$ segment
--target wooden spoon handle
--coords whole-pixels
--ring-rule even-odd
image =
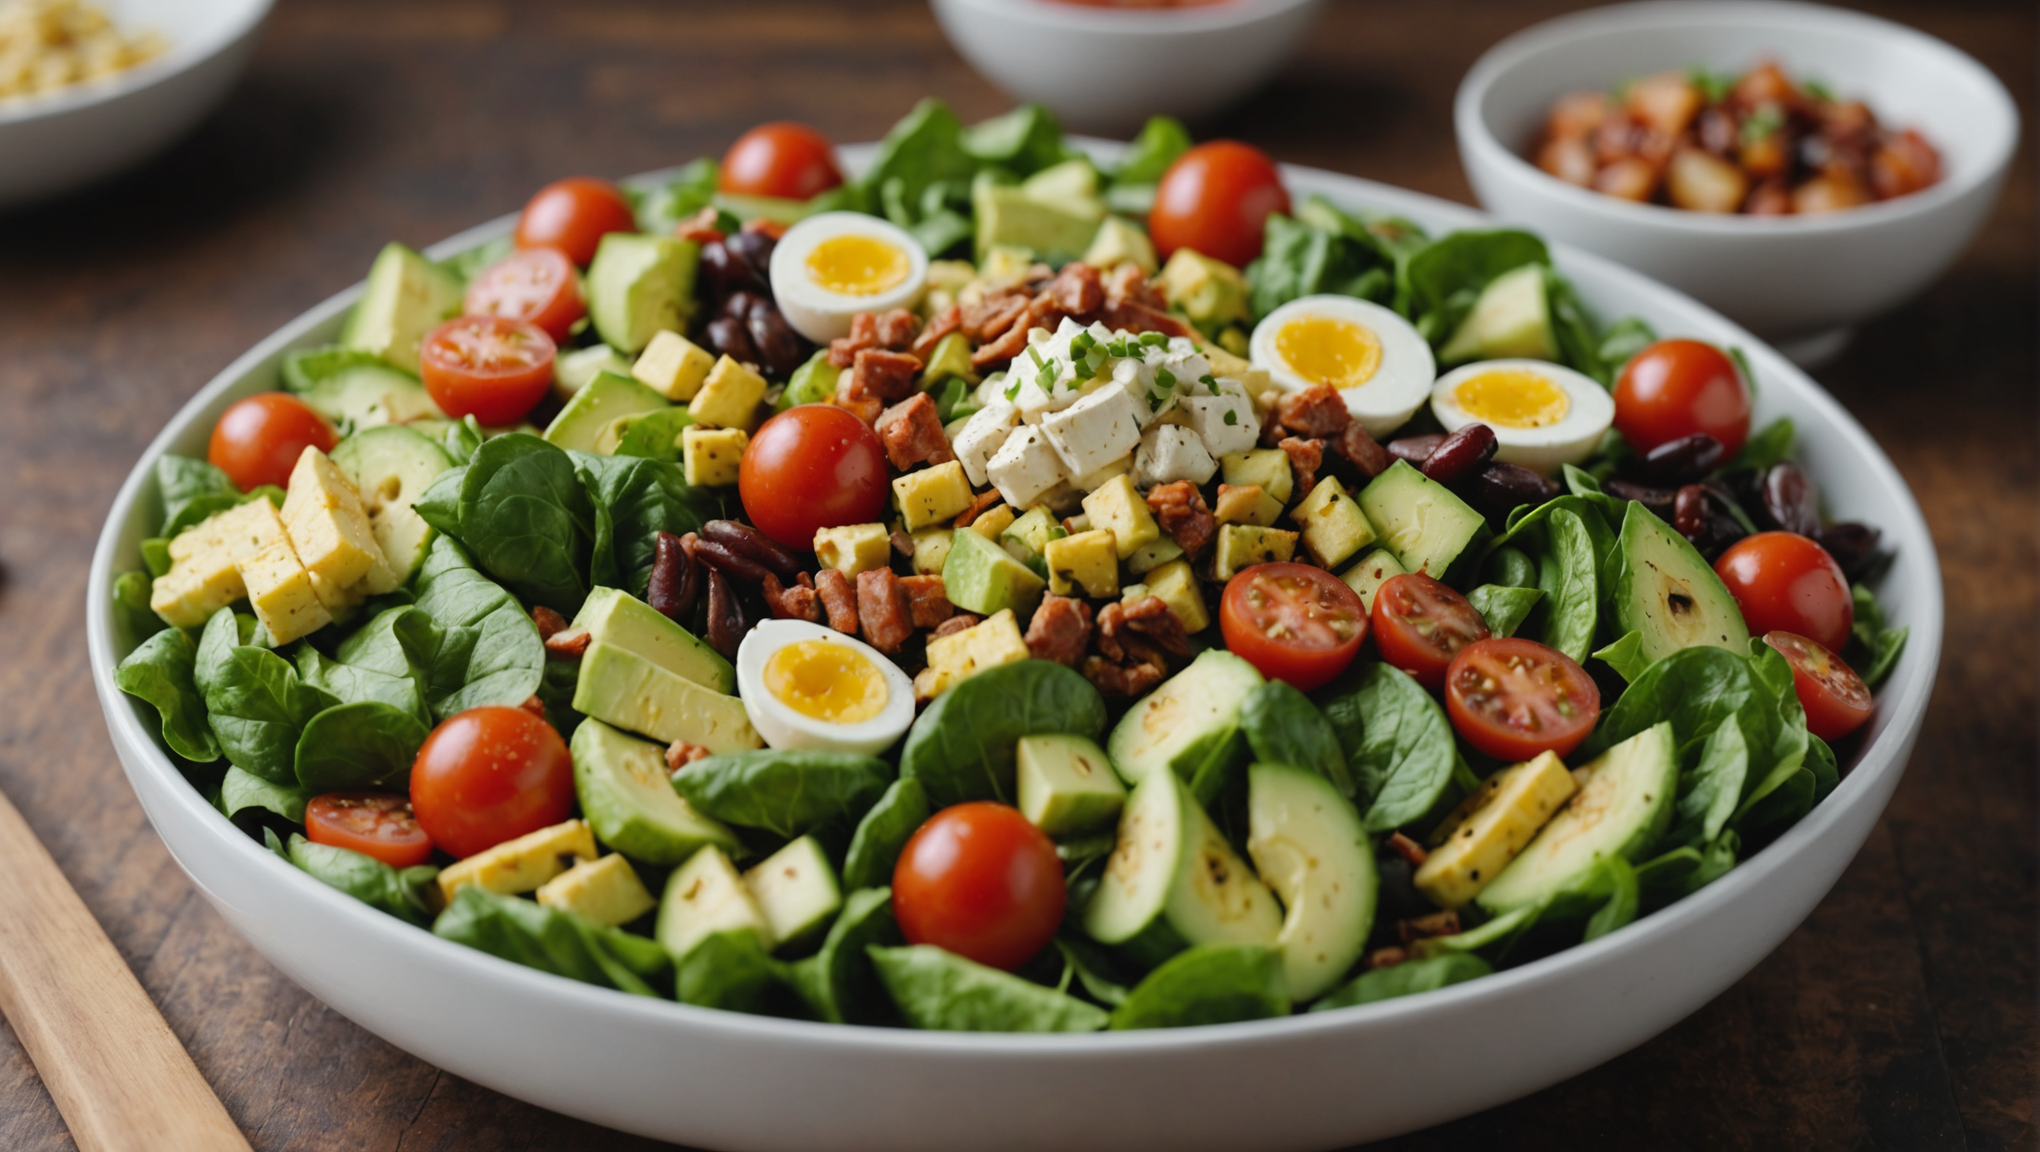
[[[13,805],[0,795],[0,1008],[25,1047],[82,1152],[230,1152],[250,1147],[180,1043],[101,928]]]

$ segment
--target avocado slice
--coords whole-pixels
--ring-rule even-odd
[[[738,698],[718,693],[673,672],[636,653],[610,643],[594,642],[584,652],[571,706],[583,714],[669,744],[680,740],[708,748],[713,753],[746,751],[763,745]]]
[[[591,591],[571,623],[572,627],[588,629],[592,640],[630,651],[671,672],[719,693],[728,694],[734,691],[734,671],[729,662],[707,644],[641,600],[617,589],[598,586]]]
[[[425,335],[444,320],[459,313],[464,289],[461,279],[405,245],[393,242],[384,247],[372,265],[363,293],[341,331],[339,344],[371,353],[416,378],[420,370],[419,345]]]
[[[1074,734],[1054,733],[1021,737],[1016,748],[1017,799],[1021,812],[1033,824],[1054,838],[1091,832],[1118,819],[1127,791],[1113,770],[1106,754],[1091,740]]]
[[[1011,608],[1017,617],[1030,615],[1042,595],[1046,581],[1026,565],[1012,557],[1001,545],[975,531],[956,531],[941,571],[948,597],[957,607],[986,617]]]
[[[355,484],[369,518],[372,535],[399,584],[406,582],[422,561],[435,530],[411,507],[437,476],[454,465],[441,445],[412,428],[399,425],[368,427],[349,436],[334,448],[331,461]]]
[[[1123,216],[1107,216],[1099,227],[1090,246],[1083,255],[1083,262],[1103,270],[1108,270],[1122,263],[1132,262],[1152,277],[1159,269],[1158,257],[1152,240],[1140,225]]]
[[[999,246],[1027,248],[1051,263],[1077,258],[1088,249],[1105,214],[1102,202],[1074,199],[1045,200],[1030,193],[1024,186],[998,186],[982,180],[973,189],[972,198],[976,224],[976,248],[982,262],[984,254]]]
[[[713,845],[701,848],[669,875],[656,919],[655,938],[675,960],[683,959],[707,937],[723,932],[753,932],[767,952],[775,944],[768,923],[750,889],[722,849]]]
[[[1406,572],[1421,572],[1448,583],[1461,564],[1475,558],[1479,550],[1472,546],[1488,536],[1485,518],[1445,487],[1429,479],[1407,461],[1399,460],[1371,481],[1359,494],[1359,504],[1367,520],[1379,531],[1381,544],[1393,554]]]
[[[1190,665],[1133,705],[1114,728],[1106,745],[1111,761],[1122,777],[1137,785],[1164,770],[1189,781],[1218,774],[1210,766],[1222,767],[1236,756],[1243,741],[1239,733],[1239,707],[1248,692],[1265,682],[1251,663],[1221,648],[1210,648],[1199,654]]]
[[[301,397],[304,403],[339,428],[349,430],[392,424],[404,424],[423,419],[445,417],[416,378],[380,362],[345,366],[312,385]]]
[[[694,283],[699,259],[699,245],[689,240],[633,233],[612,232],[603,236],[588,270],[586,282],[590,320],[605,343],[626,357],[641,352],[659,330],[682,331],[692,311]]]
[[[731,852],[740,850],[740,841],[731,829],[693,809],[671,786],[664,747],[632,737],[603,722],[585,719],[575,730],[570,745],[576,793],[585,817],[598,840],[632,859],[659,866],[673,866],[685,862],[704,846],[714,845]]]
[[[1437,355],[1442,364],[1491,359],[1524,358],[1558,361],[1560,357],[1550,314],[1546,265],[1533,262],[1498,276],[1484,288],[1472,309]]]
[[[1280,764],[1254,764],[1249,770],[1249,834],[1246,849],[1264,882],[1277,894],[1287,911],[1275,944],[1280,951],[1292,1000],[1311,1000],[1333,987],[1359,958],[1372,930],[1378,887],[1373,852],[1357,811],[1326,778],[1313,771]]]
[[[672,407],[671,402],[649,387],[626,375],[602,371],[575,393],[545,430],[543,438],[558,447],[599,454],[598,448],[613,425],[623,417],[639,415]],[[612,451],[621,438],[610,442]]]
[[[1616,632],[1640,634],[1640,653],[1646,665],[1684,647],[1707,644],[1746,654],[1750,635],[1739,607],[1711,566],[1683,536],[1636,501],[1628,504],[1617,547],[1622,565],[1615,592]]]
[[[790,842],[744,873],[744,880],[765,917],[778,949],[795,948],[818,941],[844,903],[836,874],[818,841],[811,835],[804,835]]]

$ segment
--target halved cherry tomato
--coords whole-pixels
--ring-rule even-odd
[[[411,804],[418,822],[436,845],[458,858],[468,857],[508,840],[562,822],[571,814],[574,797],[572,761],[566,744],[548,722],[521,708],[493,706],[470,709],[445,720],[433,731],[419,751],[410,778]]]
[[[574,324],[588,314],[579,279],[571,262],[558,249],[548,248],[520,249],[483,271],[469,286],[464,300],[463,313],[469,316],[498,316],[529,323],[542,330],[557,343],[566,341]]]
[[[889,489],[888,460],[876,434],[851,412],[825,403],[795,406],[768,419],[751,439],[740,462],[739,495],[752,524],[785,547],[811,551],[818,529],[878,521],[883,513]]]
[[[1221,601],[1220,624],[1227,648],[1252,664],[1266,677],[1282,680],[1305,692],[1334,680],[1352,662],[1369,629],[1366,609],[1355,591],[1326,570],[1299,563],[1271,562],[1244,568],[1228,582]]]
[[[420,348],[422,382],[435,403],[449,416],[458,419],[469,414],[485,425],[510,424],[523,417],[545,394],[553,379],[556,344],[543,330],[532,324],[497,316],[465,316],[446,322],[427,336]]]
[[[781,121],[760,125],[741,135],[724,156],[718,175],[718,188],[721,192],[804,200],[844,183],[829,139],[805,124]]]
[[[1062,866],[1051,839],[1011,806],[983,801],[960,804],[940,811],[920,827],[900,853],[893,880],[893,909],[901,931],[910,944],[933,944],[988,966],[1011,971],[1033,957],[1052,940],[1063,915],[1066,895]]]
[[[518,248],[548,247],[557,249],[576,265],[585,266],[591,261],[602,236],[609,232],[634,232],[638,226],[631,206],[614,184],[592,177],[571,177],[545,186],[528,202],[518,222],[515,241]]]
[[[1372,628],[1383,661],[1407,673],[1429,690],[1436,691],[1444,684],[1451,661],[1465,646],[1490,637],[1483,617],[1458,591],[1422,573],[1412,573],[1392,577],[1377,589],[1371,611]]]
[[[1648,346],[1625,364],[1614,391],[1615,407],[1614,426],[1640,455],[1662,444],[1701,432],[1721,441],[1728,457],[1733,457],[1747,438],[1751,420],[1751,394],[1734,360],[1716,346],[1691,339],[1669,339]]]
[[[1873,714],[1876,704],[1869,688],[1847,663],[1828,648],[1804,636],[1785,631],[1772,631],[1763,636],[1765,643],[1786,657],[1792,668],[1796,694],[1805,712],[1808,731],[1826,741],[1837,741],[1863,725]]]
[[[1853,626],[1854,603],[1849,585],[1838,563],[1820,544],[1805,536],[1775,530],[1748,536],[1728,548],[1715,562],[1715,570],[1740,607],[1749,630],[1754,636],[1780,630],[1805,636],[1834,652],[1846,646]]]
[[[433,850],[433,844],[415,817],[410,801],[401,795],[374,792],[330,793],[313,798],[307,805],[305,815],[306,837],[314,843],[344,848],[373,857],[395,868],[407,868],[426,862]]]
[[[275,392],[258,394],[237,402],[224,412],[212,431],[208,451],[208,461],[225,471],[232,482],[244,492],[266,484],[286,487],[291,471],[307,445],[330,453],[339,440],[337,431],[319,414],[291,395]]]
[[[1453,658],[1445,677],[1447,711],[1457,733],[1480,752],[1503,761],[1525,761],[1547,750],[1562,758],[1570,754],[1591,733],[1600,712],[1599,687],[1579,664],[1555,649],[1523,638],[1491,638],[1468,644]]]
[[[1190,248],[1202,254],[1243,268],[1261,253],[1266,216],[1273,212],[1287,214],[1292,210],[1288,193],[1272,160],[1257,148],[1232,140],[1215,140],[1192,148],[1172,163],[1160,181],[1148,222],[1159,255],[1165,259],[1179,248]]]

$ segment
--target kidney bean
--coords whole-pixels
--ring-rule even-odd
[[[718,572],[754,583],[762,583],[767,574],[771,574],[771,569],[723,543],[703,537],[697,540],[693,549],[696,558],[707,567],[711,573]]]
[[[780,378],[790,376],[809,356],[809,345],[788,323],[778,307],[769,301],[761,301],[750,310],[747,320],[748,332],[760,358],[759,362],[769,376]]]
[[[1402,437],[1388,443],[1385,447],[1391,456],[1407,461],[1414,465],[1419,465],[1447,438],[1441,433],[1429,433]]]
[[[1703,484],[1696,483],[1683,486],[1675,494],[1673,525],[1699,552],[1711,556],[1746,535],[1741,525],[1721,507],[1722,494]]]
[[[721,242],[712,242],[703,246],[700,259],[701,274],[712,298],[719,301],[739,291],[770,293],[769,282],[764,271],[730,249],[738,237],[731,237]]]
[[[751,526],[732,520],[712,520],[704,524],[700,534],[705,538],[728,547],[771,569],[784,578],[793,578],[803,567],[796,555]]]
[[[1705,432],[1696,434],[1661,444],[1643,457],[1638,466],[1639,479],[1652,486],[1672,488],[1697,481],[1720,466],[1726,455],[1723,443]]]
[[[1469,484],[1469,492],[1475,501],[1491,511],[1502,515],[1522,504],[1541,504],[1559,495],[1561,490],[1557,483],[1529,469],[1510,463],[1491,461],[1474,474]]]
[[[1611,479],[1603,487],[1608,494],[1623,500],[1631,500],[1641,503],[1656,516],[1669,522],[1674,514],[1675,490],[1652,487],[1620,479]]]
[[[656,535],[654,560],[649,579],[647,601],[652,607],[676,622],[684,624],[684,618],[690,613],[699,594],[701,580],[699,570],[688,551],[682,537],[663,531]]]
[[[776,245],[774,238],[765,232],[754,230],[744,230],[726,238],[724,245],[730,253],[744,262],[759,280],[769,284],[769,271],[771,255]]]
[[[1809,477],[1793,463],[1782,462],[1769,468],[1763,476],[1762,497],[1767,520],[1782,530],[1812,536],[1820,530],[1820,520],[1817,489]]]
[[[706,636],[712,647],[726,658],[734,659],[743,636],[749,627],[743,606],[733,582],[722,572],[712,567],[707,572],[708,607],[706,625]]]
[[[1861,581],[1873,573],[1883,557],[1878,548],[1882,533],[1876,528],[1854,522],[1846,522],[1821,528],[1813,537],[1833,556],[1851,582]]]
[[[762,302],[766,302],[770,299],[747,289],[741,289],[724,298],[718,314],[740,321],[745,321],[756,306]]]
[[[1449,435],[1425,458],[1420,467],[1426,477],[1439,483],[1450,484],[1472,475],[1493,456],[1498,446],[1495,434],[1486,424],[1468,424]]]
[[[707,337],[712,350],[740,362],[755,364],[759,362],[759,355],[750,338],[748,327],[743,321],[728,317],[720,317],[707,324]]]

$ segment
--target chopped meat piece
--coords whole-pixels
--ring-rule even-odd
[[[1104,696],[1125,698],[1138,697],[1150,691],[1166,677],[1166,668],[1159,665],[1140,663],[1122,666],[1112,663],[1097,655],[1086,657],[1081,672]]]
[[[1030,297],[1020,292],[1008,291],[990,295],[978,302],[960,310],[959,322],[962,332],[975,343],[986,343],[1006,333],[1016,321],[1026,313]]]
[[[1280,441],[1278,445],[1289,457],[1295,480],[1295,491],[1299,494],[1307,493],[1316,486],[1318,469],[1322,466],[1324,442],[1320,440],[1299,438],[1292,436]]]
[[[1166,301],[1139,266],[1129,262],[1122,262],[1103,276],[1106,307],[1114,308],[1126,303],[1139,304],[1158,311],[1166,311]]]
[[[831,341],[828,357],[830,363],[840,369],[848,369],[854,364],[856,355],[859,351],[879,346],[876,328],[876,316],[868,312],[860,312],[853,316],[849,334]]]
[[[887,403],[903,399],[913,394],[923,362],[910,354],[878,348],[868,348],[857,352],[853,365],[839,383],[839,394],[855,401],[876,399]]]
[[[1387,845],[1413,867],[1421,867],[1428,858],[1428,853],[1418,842],[1399,831],[1394,833],[1388,838]]]
[[[1024,640],[1033,658],[1051,661],[1074,668],[1079,666],[1089,644],[1092,630],[1092,609],[1081,599],[1050,594],[1045,596],[1032,617]]]
[[[677,238],[693,241],[701,245],[724,240],[727,236],[718,226],[721,210],[709,205],[676,226],[674,234]]]
[[[774,574],[768,573],[762,582],[762,592],[766,603],[775,618],[820,622],[821,610],[818,596],[807,573],[798,573],[796,585],[787,586]]]
[[[945,337],[958,331],[961,326],[961,307],[952,304],[933,317],[908,349],[912,354],[926,360],[936,345]]]
[[[1419,939],[1455,935],[1462,929],[1456,911],[1446,910],[1412,919],[1398,921],[1396,926],[1399,936],[1405,948]]]
[[[839,569],[823,568],[815,577],[815,590],[825,609],[829,627],[841,633],[854,634],[859,630],[857,597],[847,577]]]
[[[855,399],[845,396],[840,385],[838,394],[830,399],[829,403],[852,413],[868,426],[873,424],[882,413],[885,406],[885,402],[877,398]],[[850,380],[851,374],[846,372],[841,379],[844,384]]]
[[[1098,653],[1106,662],[1123,666],[1152,665],[1160,675],[1166,675],[1169,655],[1186,655],[1188,650],[1187,638],[1166,603],[1155,597],[1146,597],[1131,603],[1117,602],[1106,605],[1098,614],[1095,644]],[[1089,661],[1085,672],[1089,675]]]
[[[897,652],[914,631],[914,625],[908,594],[899,577],[888,568],[879,568],[859,573],[856,582],[857,611],[864,638],[875,648],[884,653]]]
[[[554,635],[569,628],[569,623],[563,615],[552,608],[541,605],[532,608],[532,616],[542,641],[548,640]]]
[[[1031,300],[1025,321],[1029,328],[1042,328],[1053,333],[1069,313],[1057,304],[1053,292],[1044,289]]]
[[[1281,441],[1289,437],[1290,433],[1282,424],[1278,416],[1271,411],[1268,419],[1264,421],[1259,439],[1259,445],[1264,448],[1273,448],[1278,446]]]
[[[878,346],[891,351],[902,352],[908,350],[913,344],[921,328],[920,320],[911,312],[903,308],[894,308],[878,315],[875,321],[875,333]]]
[[[1358,421],[1352,421],[1331,443],[1332,447],[1365,475],[1371,478],[1384,471],[1393,463],[1393,459],[1385,448],[1376,441]]]
[[[1194,332],[1188,325],[1158,308],[1145,304],[1127,301],[1107,309],[1102,319],[1105,326],[1116,331],[1122,329],[1136,333],[1154,331],[1173,337],[1194,337]]]
[[[1056,307],[1074,317],[1089,318],[1104,305],[1104,290],[1098,270],[1082,261],[1072,261],[1064,266],[1050,285],[1048,291]]]
[[[910,611],[912,625],[916,628],[937,628],[951,617],[957,610],[947,597],[942,577],[937,574],[925,574],[899,578],[899,584],[904,590]]]
[[[544,639],[543,643],[548,658],[565,662],[576,662],[580,660],[592,642],[592,634],[586,628],[567,628],[555,632]]]
[[[973,367],[986,368],[1004,365],[1026,348],[1028,331],[1030,326],[1025,307],[1020,318],[999,336],[990,340],[973,351],[972,358]]]
[[[953,522],[953,527],[957,529],[967,528],[981,515],[1003,502],[1003,495],[994,489],[979,494],[975,497],[971,506],[957,516]]]
[[[1147,495],[1147,503],[1162,529],[1170,535],[1189,557],[1195,558],[1216,532],[1216,522],[1197,487],[1186,480],[1154,486]]]
[[[935,638],[947,636],[973,627],[982,622],[982,617],[966,612],[959,611],[935,627],[931,635]]]
[[[1124,626],[1146,637],[1168,654],[1180,658],[1188,655],[1189,649],[1187,637],[1180,622],[1166,602],[1157,597],[1148,596],[1123,604],[1122,618]],[[1127,638],[1122,632],[1120,638],[1123,644]]]
[[[1366,958],[1366,969],[1371,970],[1392,967],[1405,962],[1408,958],[1408,952],[1402,947],[1388,946],[1371,951]]]
[[[885,409],[874,424],[893,468],[904,472],[921,463],[940,464],[955,459],[934,401],[927,393],[917,392],[907,399]]]
[[[711,753],[707,747],[682,741],[677,741],[669,746],[666,756],[669,772],[676,772],[685,765],[708,757]]]
[[[1280,398],[1276,410],[1281,424],[1295,435],[1312,438],[1330,438],[1344,430],[1351,421],[1351,416],[1337,390],[1325,385],[1319,385]]]

